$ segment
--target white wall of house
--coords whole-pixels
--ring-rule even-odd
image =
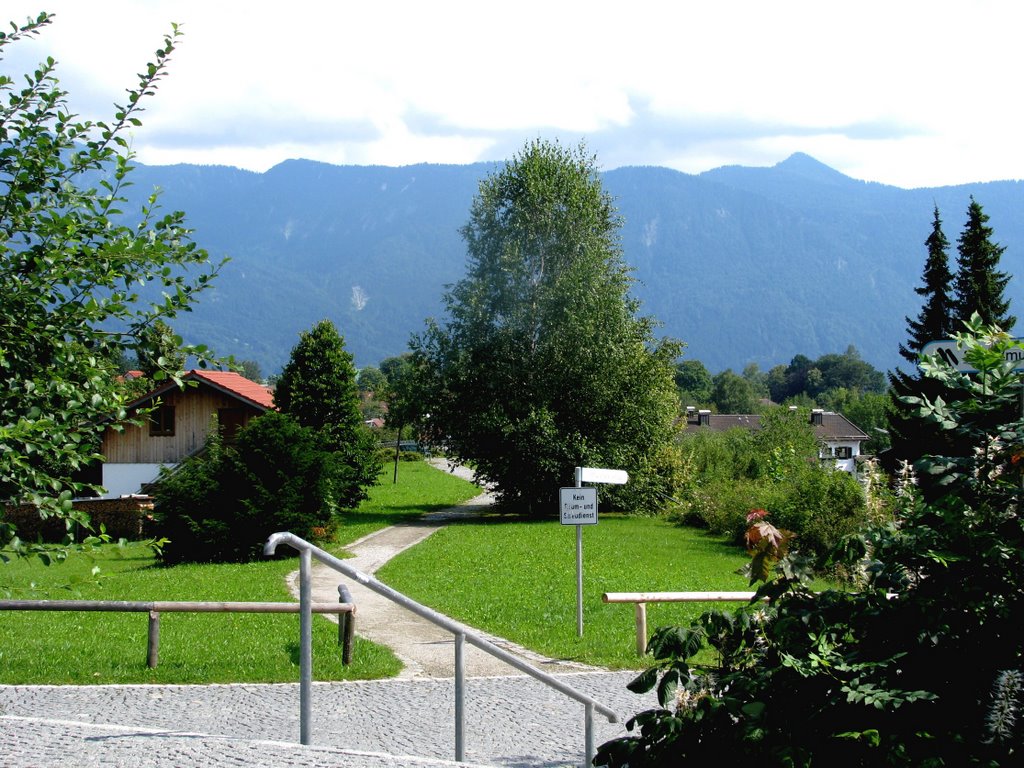
[[[100,498],[117,498],[121,496],[139,493],[142,485],[154,481],[158,477],[160,468],[167,465],[148,463],[105,463],[103,466],[102,483],[107,492]]]
[[[821,459],[835,458],[836,468],[856,476],[856,465],[855,458],[860,455],[860,441],[827,441],[820,454]]]

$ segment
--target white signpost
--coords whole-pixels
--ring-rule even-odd
[[[581,467],[575,467],[575,488],[561,488],[559,492],[560,518],[561,525],[576,525],[577,615],[577,637],[583,637],[582,525],[596,525],[598,521],[597,488],[582,487],[583,482],[614,484],[625,484],[628,480],[628,473],[622,470]]]

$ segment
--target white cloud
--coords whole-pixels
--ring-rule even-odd
[[[1017,37],[1024,12],[1014,4],[989,0],[968,4],[949,0],[843,3],[808,0],[724,0],[708,3],[637,0],[633,4],[531,0],[505,5],[454,0],[354,3],[300,0],[274,5],[228,0],[49,0],[58,18],[27,54],[19,42],[4,71],[17,71],[49,51],[61,60],[61,78],[86,116],[107,116],[175,20],[186,34],[134,140],[142,162],[218,162],[262,170],[291,156],[354,164],[462,163],[503,158],[525,140],[539,135],[574,142],[584,136],[605,168],[623,164],[667,165],[692,172],[723,164],[771,164],[802,150],[850,175],[909,186],[1024,177],[1024,155],[1015,149],[1022,122],[1015,94]],[[15,20],[37,12],[37,0],[6,0],[4,16]]]

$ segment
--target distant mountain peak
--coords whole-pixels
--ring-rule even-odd
[[[775,169],[810,180],[825,181],[849,180],[846,176],[805,153],[797,152],[774,166]]]

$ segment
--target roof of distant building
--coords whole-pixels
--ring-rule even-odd
[[[760,429],[761,417],[757,414],[718,414],[693,410],[687,413],[686,430],[706,429],[717,432],[723,432],[736,428],[755,430]],[[821,440],[832,441],[848,440],[853,441],[867,441],[870,437],[842,414],[823,411],[812,412],[811,422],[816,436]],[[820,423],[814,419],[816,413],[820,418]]]
[[[212,387],[263,410],[274,409],[273,394],[270,389],[235,372],[194,369],[185,373],[181,378],[184,382],[195,381]],[[168,380],[164,384],[129,404],[128,408],[134,408],[177,387],[176,381]]]

